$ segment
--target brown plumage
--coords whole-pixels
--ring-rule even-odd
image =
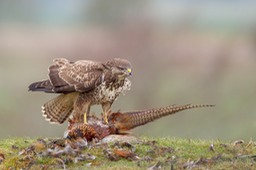
[[[71,62],[63,58],[54,59],[53,64],[49,68],[48,79],[33,83],[29,87],[29,91],[42,91],[48,93],[63,93],[42,106],[43,116],[52,123],[63,123],[71,114],[76,117],[81,122],[83,122],[84,114],[89,114],[91,105],[101,104],[103,109],[103,114],[105,122],[107,122],[107,114],[110,110],[112,104],[120,94],[130,89],[131,83],[127,76],[131,75],[131,65],[128,60],[116,58],[103,63],[89,60],[82,60],[74,62]]]

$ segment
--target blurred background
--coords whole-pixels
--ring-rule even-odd
[[[149,0],[127,1],[110,0],[106,1],[96,0],[36,0],[32,1],[20,0],[13,1],[1,0],[0,6],[0,138],[5,138],[10,136],[49,137],[61,137],[67,125],[52,125],[45,121],[41,114],[41,105],[55,96],[51,94],[27,92],[27,88],[30,83],[47,78],[47,69],[54,58],[64,57],[72,61],[83,59],[105,61],[114,57],[119,57],[129,59],[133,66],[132,89],[113,104],[113,111],[120,109],[124,111],[165,106],[172,104],[216,104],[215,108],[198,109],[181,112],[175,115],[163,118],[132,131],[137,135],[160,137],[170,136],[172,137],[229,140],[242,139],[247,140],[256,138],[256,75],[256,2],[251,0],[220,1],[186,0]],[[94,106],[91,111],[101,114],[101,108]]]

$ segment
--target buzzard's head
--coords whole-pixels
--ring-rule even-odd
[[[115,58],[113,60],[106,62],[105,66],[113,72],[111,73],[121,78],[124,78],[129,76],[132,75],[132,67],[129,61],[125,59]]]

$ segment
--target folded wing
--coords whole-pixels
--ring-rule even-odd
[[[55,59],[53,64],[49,67],[49,79],[33,83],[29,86],[29,90],[34,91],[41,91],[53,93],[68,93],[77,91],[78,92],[86,92],[92,90],[96,87],[102,83],[104,76],[103,72],[105,68],[104,67],[101,63],[85,60],[78,61],[74,63],[69,61],[65,59],[59,58],[61,59]]]

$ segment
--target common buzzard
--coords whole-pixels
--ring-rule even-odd
[[[130,62],[124,59],[116,58],[103,63],[89,60],[82,60],[74,62],[71,62],[63,58],[58,58],[53,60],[53,64],[49,68],[48,79],[32,83],[29,87],[29,91],[42,91],[48,93],[61,93],[60,95],[44,104],[42,108],[43,115],[49,122],[62,124],[71,114],[77,117],[79,122],[87,123],[85,116],[89,114],[91,105],[99,104],[102,105],[103,111],[103,118],[106,123],[108,123],[108,114],[110,111],[112,104],[120,94],[130,89],[131,83],[128,78],[131,74],[131,66]]]

